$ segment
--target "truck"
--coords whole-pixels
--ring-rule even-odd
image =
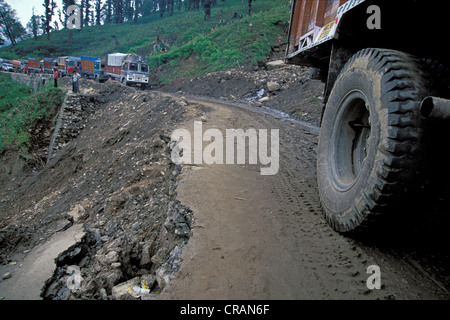
[[[100,82],[104,81],[108,79],[107,75],[105,73],[105,60],[97,57],[81,56],[81,60],[82,70],[81,75],[85,77],[94,79],[95,81]]]
[[[70,56],[68,57],[66,57],[65,62],[66,69],[66,73],[64,74],[71,75],[75,70],[76,69],[80,69],[81,62],[81,58],[80,57]]]
[[[429,138],[435,126],[443,126],[442,120],[450,118],[450,56],[446,51],[445,35],[448,14],[441,4],[422,0],[387,1],[379,0],[293,0],[285,59],[285,63],[309,67],[311,76],[325,83],[323,108],[317,152],[317,186],[325,218],[334,230],[343,233],[354,233],[375,230],[392,222],[420,219],[416,216],[405,214],[422,200],[421,193],[428,180],[427,173],[435,163],[429,161],[428,151],[436,148]]]
[[[12,63],[14,70],[14,72],[18,72],[18,73],[22,72],[23,68],[23,61],[21,60],[15,59],[17,60],[13,60]]]
[[[44,72],[47,73],[53,73],[53,70],[54,68],[57,64],[57,60],[53,58],[44,58],[43,60],[43,64]]]
[[[135,86],[145,90],[145,89],[149,82],[149,67],[145,58],[135,54],[114,53],[112,54],[108,54],[105,58],[105,74],[111,79],[119,81],[128,86]]]
[[[67,71],[66,62],[68,58],[68,56],[61,56],[63,57],[58,57],[56,60],[56,65],[58,69],[58,71],[61,77],[65,76],[67,75]]]
[[[43,72],[43,63],[40,59],[30,58],[28,60],[28,64],[29,72],[34,73],[39,73]]]

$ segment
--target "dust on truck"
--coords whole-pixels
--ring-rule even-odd
[[[449,66],[450,56],[447,51],[447,11],[440,2],[417,0],[390,1],[338,0],[293,0],[285,63],[311,67],[311,75],[325,83],[325,100],[317,153],[317,175],[319,194],[326,220],[338,232],[355,232],[367,230],[375,225],[380,226],[404,219],[418,219],[409,216],[408,208],[412,208],[420,197],[430,162],[426,155],[432,144],[428,139],[428,133],[433,125],[443,125],[442,119],[450,118]]]
[[[113,53],[106,56],[105,76],[106,74],[110,78],[119,81],[128,86],[134,86],[142,88],[144,90],[149,82],[149,67],[146,59],[140,56],[133,54]]]

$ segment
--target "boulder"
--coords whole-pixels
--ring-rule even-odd
[[[267,84],[267,88],[269,92],[273,92],[278,91],[281,89],[280,83],[279,85],[278,83],[273,81],[269,81]]]

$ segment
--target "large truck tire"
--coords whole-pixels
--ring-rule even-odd
[[[421,153],[423,145],[423,120],[420,114],[420,104],[426,96],[432,94],[432,84],[425,65],[418,59],[408,54],[392,50],[382,49],[364,49],[353,56],[344,67],[335,83],[329,98],[323,115],[318,150],[317,171],[319,192],[326,220],[336,231],[345,233],[363,231],[382,219],[383,224],[389,222],[389,215],[395,215],[413,201],[415,192],[420,189]]]

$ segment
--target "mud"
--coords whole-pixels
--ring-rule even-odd
[[[16,296],[18,288],[12,286],[27,258],[55,234],[61,234],[73,226],[82,225],[86,236],[58,256],[53,274],[40,289],[40,298],[53,299],[339,299],[449,299],[448,256],[444,243],[448,242],[440,224],[433,223],[409,224],[388,236],[354,238],[335,233],[324,221],[317,191],[315,166],[318,128],[323,102],[323,84],[307,79],[307,70],[283,66],[274,69],[246,71],[237,69],[213,74],[158,91],[137,91],[114,82],[101,84],[88,80],[80,81],[82,94],[71,98],[88,112],[78,113],[76,131],[64,135],[47,166],[25,160],[13,151],[1,154],[0,189],[0,274],[10,273],[11,278],[0,281],[0,297],[7,299]],[[275,176],[260,176],[260,165],[175,165],[171,160],[171,133],[178,128],[192,129],[195,120],[202,122],[205,129],[280,129],[280,170]],[[382,286],[379,291],[367,288],[368,268],[374,265],[380,266]],[[83,280],[74,288],[66,285],[72,281],[74,267],[78,267]],[[144,283],[146,292],[132,295],[128,289]],[[268,81],[279,83],[279,90],[268,91]],[[446,221],[446,212],[440,211],[440,222]],[[271,108],[284,112],[266,113]]]

